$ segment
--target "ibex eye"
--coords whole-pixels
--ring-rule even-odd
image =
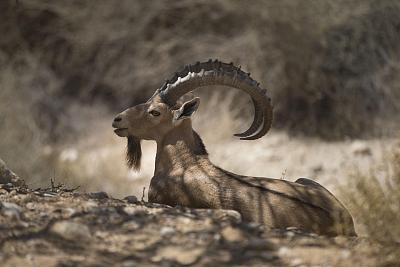
[[[159,116],[160,114],[161,113],[155,110],[151,110],[149,113],[153,116]]]

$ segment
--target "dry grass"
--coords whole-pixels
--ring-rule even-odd
[[[388,262],[386,266],[395,266],[389,264],[392,260],[399,264],[400,250],[400,153],[400,143],[397,143],[388,154],[384,162],[380,167],[372,168],[368,174],[360,170],[353,172],[346,186],[341,188],[342,198],[352,212],[358,226],[358,231],[361,236],[366,236],[381,246],[378,254],[383,262]]]

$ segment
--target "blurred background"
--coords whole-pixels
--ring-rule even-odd
[[[83,191],[105,191],[115,197],[135,194],[140,197],[144,186],[148,187],[154,166],[155,146],[152,142],[143,142],[144,155],[142,171],[138,173],[128,170],[125,164],[125,140],[114,135],[110,124],[114,115],[131,106],[146,101],[165,79],[183,65],[215,58],[240,65],[270,91],[274,107],[273,131],[258,141],[240,141],[231,135],[249,125],[253,111],[247,96],[231,90],[210,87],[195,93],[202,97],[201,107],[194,119],[194,127],[202,136],[214,162],[229,170],[248,175],[256,175],[294,180],[299,177],[312,177],[333,189],[336,182],[347,179],[347,168],[366,169],[383,158],[387,149],[393,145],[399,129],[400,91],[400,2],[395,0],[339,0],[331,1],[255,0],[251,1],[207,0],[193,1],[185,0],[161,1],[100,0],[96,1],[68,0],[1,0],[0,8],[0,157],[33,188],[48,186],[51,178],[70,186],[80,186]]]

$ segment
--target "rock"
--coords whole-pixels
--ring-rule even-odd
[[[247,249],[258,250],[275,250],[275,245],[271,242],[267,240],[258,238],[255,238],[250,240],[247,246]]]
[[[133,196],[128,196],[124,198],[125,201],[129,203],[134,204],[139,202],[137,198],[138,197],[131,195]]]
[[[0,189],[0,195],[8,194],[8,191],[4,189]]]
[[[96,201],[90,200],[88,201],[87,201],[83,203],[82,202],[82,207],[84,211],[88,212],[92,212],[97,210],[99,207],[98,203],[94,202]]]
[[[162,237],[159,235],[155,235],[150,232],[144,232],[138,231],[132,236],[130,244],[129,249],[133,251],[141,251],[148,250],[153,247],[154,247],[162,241]]]
[[[21,216],[22,208],[18,205],[14,203],[5,202],[1,202],[0,205],[1,209],[1,213],[5,216],[19,221],[21,218]]]
[[[359,141],[354,141],[351,146],[351,150],[354,155],[364,156],[368,156],[372,155],[372,152],[370,148],[365,142]]]
[[[150,259],[154,262],[160,262],[164,260],[167,260],[174,261],[182,265],[190,265],[196,262],[199,258],[205,251],[205,249],[203,248],[197,248],[189,249],[184,246],[165,246],[167,247],[162,247],[157,250],[156,255]]]
[[[289,248],[285,246],[281,246],[278,251],[278,255],[283,258],[285,258],[290,254],[290,250]]]
[[[24,180],[20,178],[14,173],[10,170],[8,169],[4,161],[0,159],[0,184],[7,184],[11,183],[12,185],[19,186],[25,186],[25,184]]]
[[[131,220],[129,221],[128,221],[122,224],[122,228],[128,230],[128,231],[132,231],[136,230],[140,228],[140,224],[135,221]]]
[[[294,266],[300,266],[298,267],[302,266],[306,266],[304,265],[303,264],[303,260],[300,258],[295,258],[291,260],[291,265]]]
[[[99,199],[97,200],[105,199],[109,198],[108,194],[105,192],[101,191],[99,192],[94,192],[88,193],[88,197],[92,199]]]
[[[138,263],[136,261],[132,260],[126,260],[122,262],[121,266],[124,267],[134,267],[138,266]]]
[[[74,215],[78,213],[79,212],[75,209],[67,207],[67,208],[62,209],[61,212],[63,217],[65,218],[69,218]]]
[[[229,221],[233,222],[238,223],[242,221],[242,218],[240,213],[234,210],[225,210],[220,209],[220,210],[213,210],[215,218],[216,219],[219,221]]]
[[[75,222],[65,221],[61,221],[57,222],[52,226],[50,230],[52,233],[57,235],[67,240],[72,241],[82,241],[90,239],[91,236],[89,228],[84,224],[79,223]]]
[[[160,234],[163,236],[167,236],[175,233],[175,229],[171,227],[169,227],[165,226],[167,227],[162,227],[160,231]]]
[[[229,226],[222,229],[221,234],[224,239],[229,242],[241,242],[245,240],[245,237],[243,233],[240,229],[234,228],[231,226]]]
[[[36,206],[37,206],[36,203],[31,202],[26,204],[26,208],[30,210],[35,210]]]
[[[123,208],[123,210],[127,215],[134,216],[139,216],[148,214],[148,210],[147,210],[142,207],[131,206],[127,206]]]

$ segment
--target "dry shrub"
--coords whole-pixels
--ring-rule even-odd
[[[365,236],[381,245],[382,249],[379,254],[383,260],[389,260],[396,259],[398,264],[398,258],[400,255],[400,163],[400,143],[398,143],[391,153],[388,153],[386,161],[378,168],[371,170],[369,175],[362,174],[361,171],[357,171],[350,176],[347,186],[341,188],[343,199],[351,211],[359,228],[358,231],[360,236]]]
[[[52,170],[42,156],[43,149],[49,136],[39,125],[34,115],[36,109],[31,104],[44,95],[40,87],[48,85],[50,87],[54,86],[51,73],[42,68],[37,68],[38,62],[33,58],[25,54],[22,58],[17,58],[12,62],[6,62],[9,64],[1,64],[0,71],[0,121],[1,125],[0,136],[0,156],[8,163],[9,167],[21,176],[34,183],[41,179],[42,175],[49,175]],[[36,90],[28,90],[35,86]]]
[[[275,109],[275,127],[290,129],[292,133],[304,133],[331,138],[377,134],[385,133],[389,127],[381,127],[387,123],[398,120],[400,83],[398,79],[400,43],[400,5],[398,1],[385,0],[377,2],[372,0],[333,1],[252,1],[251,5],[244,1],[219,0],[215,1],[131,1],[127,0],[113,1],[44,1],[40,0],[22,1],[7,0],[2,2],[1,15],[5,23],[1,26],[6,33],[0,42],[0,48],[9,58],[24,52],[38,58],[56,77],[60,86],[47,96],[50,100],[41,102],[42,112],[53,113],[54,102],[66,106],[77,101],[84,104],[90,104],[100,100],[111,108],[113,113],[127,106],[146,100],[168,75],[184,64],[198,60],[217,58],[239,64],[246,68],[272,92]]]

